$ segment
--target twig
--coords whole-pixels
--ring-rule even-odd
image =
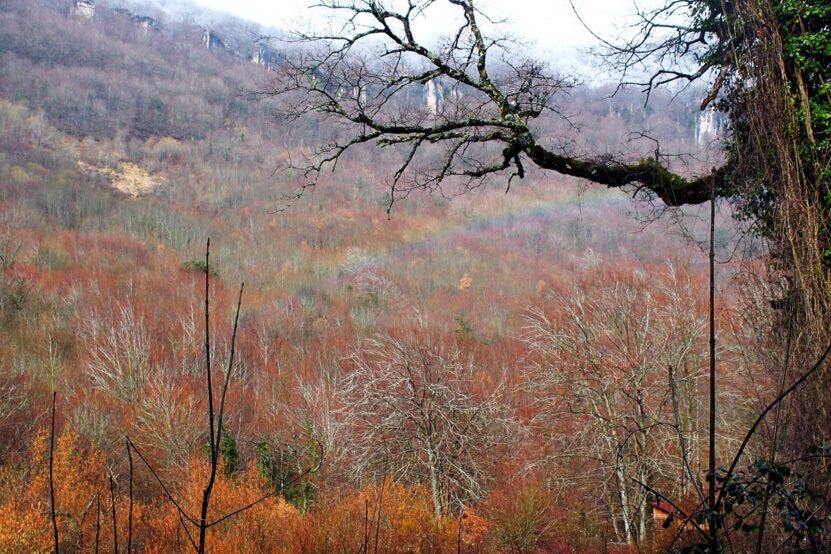
[[[204,554],[206,549],[207,516],[213,487],[215,482],[218,460],[218,446],[215,441],[213,393],[211,363],[209,304],[210,270],[209,260],[210,256],[210,237],[206,242],[205,261],[205,288],[204,299],[205,339],[205,354],[208,406],[210,461],[211,466],[209,479],[203,491],[199,523],[199,533],[197,550],[199,554]]]
[[[129,466],[129,498],[128,521],[127,550],[127,554],[131,554],[132,544],[133,508],[133,479],[134,469],[129,440],[125,436],[125,444],[127,451]]]
[[[187,513],[176,500],[160,477],[141,452],[131,440],[127,436],[127,441],[130,448],[138,455],[140,459],[148,469],[156,481],[161,487],[167,499],[177,510],[180,522],[194,550],[199,550],[196,542],[185,524],[185,519],[194,525],[198,525],[198,521]]]
[[[217,434],[215,442],[219,446],[221,438],[224,410],[226,397],[230,383],[235,355],[235,347],[238,329],[238,325],[244,286],[244,281],[240,287],[231,340],[229,359],[228,366],[226,373],[225,378],[221,392],[217,422]]]
[[[114,480],[111,473],[109,477],[109,482],[111,497],[112,520],[113,522],[113,537],[114,553],[118,554],[118,544],[117,521],[117,516],[115,500]]]
[[[211,522],[206,526],[209,528],[252,508],[262,502],[278,494],[294,483],[306,476],[315,472],[320,469],[322,461],[316,465],[291,479],[279,487],[244,506],[226,514]]]
[[[750,440],[758,427],[768,414],[772,410],[801,385],[822,366],[831,352],[831,342],[814,365],[806,371],[790,386],[785,390],[773,401],[769,404],[757,418],[746,434],[723,480],[726,484],[729,482],[742,455]],[[720,505],[727,487],[721,487],[719,495],[717,505]]]
[[[628,478],[649,492],[653,493],[658,500],[662,499],[672,506],[675,511],[682,516],[683,520],[682,527],[683,524],[688,522],[692,524],[697,531],[704,537],[708,536],[706,532],[692,516],[694,514],[688,514],[683,510],[673,501],[652,487],[632,476],[627,475]]]
[[[96,496],[96,517],[95,540],[95,554],[99,554],[100,523],[100,518],[101,514],[100,505],[100,495],[97,491]]]
[[[762,508],[759,525],[759,530],[756,542],[756,554],[762,554],[766,525],[771,494],[773,489],[773,480],[769,480],[767,484],[762,503]],[[794,332],[793,321],[789,318],[782,372],[782,376],[779,385],[779,392],[783,390],[786,382],[790,365],[791,346]],[[776,467],[776,459],[782,411],[780,406],[777,410],[772,432],[772,437],[769,457],[771,466]]]
[[[192,524],[197,525],[198,521],[187,513],[175,499],[165,484],[154,469],[149,463],[138,447],[127,436],[127,441],[131,449],[136,452],[140,459],[151,473],[151,474],[161,487],[167,498],[174,506],[180,514]]]
[[[57,391],[53,391],[51,414],[50,444],[49,465],[50,506],[52,529],[53,527],[54,549],[55,554],[59,554],[59,539],[57,519],[54,480],[54,454],[55,434],[56,400]]]
[[[369,528],[369,516],[368,512],[369,508],[369,499],[365,497],[365,504],[364,527],[364,532],[363,543],[361,551],[362,554],[368,554]]]
[[[458,524],[457,547],[457,554],[462,554],[462,533],[464,509],[464,506],[463,506],[458,518]]]
[[[382,480],[380,492],[379,493],[375,535],[374,552],[376,554],[378,553],[378,547],[380,527],[381,515],[383,506],[382,503],[383,495],[387,477],[388,461],[389,452],[388,449],[385,455],[384,472]]]

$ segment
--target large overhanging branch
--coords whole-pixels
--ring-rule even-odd
[[[547,113],[563,117],[552,100],[576,84],[572,78],[555,76],[543,62],[511,54],[511,41],[506,37],[489,38],[479,23],[484,18],[472,0],[323,0],[320,6],[343,18],[334,32],[299,35],[296,57],[284,66],[266,95],[283,97],[286,115],[294,117],[316,114],[323,117],[332,138],[295,168],[300,169],[306,180],[297,195],[316,184],[323,170],[332,169],[347,151],[364,144],[405,149],[401,163],[392,173],[393,199],[417,188],[438,188],[445,180],[461,180],[470,189],[494,174],[509,175],[508,180],[526,175],[525,163],[614,188],[626,187],[658,197],[669,206],[707,202],[713,185],[720,196],[728,194],[727,173],[723,168],[701,177],[689,178],[673,173],[653,157],[629,163],[609,158],[586,159],[543,145],[531,128],[532,121]],[[458,25],[453,33],[430,46],[418,35],[418,18],[437,4],[446,4],[457,11]],[[434,93],[429,102],[419,101],[427,87]]]

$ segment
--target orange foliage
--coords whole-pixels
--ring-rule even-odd
[[[57,439],[54,460],[55,499],[61,548],[68,550],[91,548],[95,536],[96,514],[96,494],[100,494],[102,510],[100,536],[101,544],[112,544],[112,526],[109,511],[110,506],[107,481],[108,471],[100,452],[93,450],[89,451],[82,446],[77,434],[66,432]],[[50,552],[53,544],[50,514],[49,481],[48,467],[49,459],[49,435],[42,430],[35,438],[31,462],[26,481],[17,483],[18,490],[11,489],[11,482],[3,478],[4,490],[3,501],[0,505],[0,519],[3,523],[0,533],[0,552]],[[141,509],[136,505],[135,512],[136,519],[141,519]],[[123,521],[119,521],[120,527],[127,524]]]
[[[280,496],[271,497],[251,508],[210,528],[208,536],[208,547],[215,552],[259,552],[292,553],[359,552],[367,543],[373,551],[377,542],[378,551],[393,554],[419,552],[456,552],[459,539],[459,521],[447,516],[436,522],[430,497],[426,489],[420,486],[408,487],[398,484],[388,484],[382,488],[370,486],[359,491],[329,496],[314,505],[310,512],[303,514]],[[253,467],[231,475],[220,473],[215,486],[209,517],[213,521],[269,493],[266,483]],[[174,505],[166,503],[146,518],[148,539],[146,552],[159,553],[186,550],[188,540]],[[181,505],[192,517],[196,517],[209,467],[204,459],[194,459],[179,498]],[[461,540],[467,552],[477,546],[488,527],[487,521],[468,508],[462,516]],[[188,530],[195,537],[198,531],[191,523]]]
[[[458,524],[453,517],[445,517],[436,522],[429,493],[423,486],[407,487],[400,484],[387,484],[383,487],[369,486],[356,493],[346,493],[335,501],[331,500],[316,507],[304,520],[305,535],[298,552],[308,553],[339,552],[361,552],[366,544],[368,551],[376,551],[393,554],[419,552],[457,552]],[[466,544],[477,535],[463,533],[462,539]]]
[[[249,509],[210,528],[207,543],[212,552],[261,552],[284,553],[295,552],[295,539],[300,523],[300,512],[279,496],[272,496]],[[254,468],[249,468],[238,473],[230,475],[220,472],[213,490],[208,519],[214,521],[260,498],[269,492],[265,482]],[[182,528],[176,507],[166,501],[148,520],[149,532],[152,538],[146,552],[155,553],[177,552],[183,544],[187,548],[188,539]],[[193,458],[189,470],[177,498],[184,510],[194,519],[198,517],[203,488],[208,479],[209,463],[205,458]],[[188,529],[193,537],[198,536],[198,528],[190,523]]]

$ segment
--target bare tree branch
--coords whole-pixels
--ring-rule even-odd
[[[340,157],[359,146],[406,147],[406,152],[392,176],[392,202],[415,189],[436,189],[444,181],[458,182],[464,190],[477,187],[490,176],[525,177],[525,162],[565,175],[586,179],[611,188],[638,186],[672,206],[703,203],[708,199],[710,178],[716,179],[720,196],[730,194],[724,169],[705,176],[690,178],[673,173],[651,157],[633,161],[604,158],[588,159],[559,152],[536,135],[531,124],[547,112],[564,118],[554,100],[577,84],[573,78],[557,75],[543,62],[517,54],[506,36],[488,37],[478,21],[484,17],[472,0],[434,0],[398,2],[375,0],[326,0],[318,5],[343,18],[343,25],[331,33],[297,35],[297,51],[261,95],[283,98],[283,115],[293,119],[316,114],[326,122],[333,137],[292,168],[299,171],[305,181],[291,200],[317,184],[322,172],[335,168]],[[416,36],[414,23],[429,6],[445,1],[457,9],[461,19],[455,31],[431,46]],[[441,101],[416,102],[424,95],[425,85],[429,91],[442,90]],[[667,73],[662,82],[681,77]]]

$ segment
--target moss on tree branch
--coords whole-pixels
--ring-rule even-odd
[[[645,159],[630,164],[603,160],[581,160],[553,153],[535,143],[523,149],[535,164],[544,169],[552,170],[565,175],[581,178],[612,188],[619,188],[630,185],[639,185],[639,189],[649,190],[669,206],[677,206],[689,204],[698,204],[708,201],[710,197],[711,180],[715,178],[716,196],[729,196],[726,166],[715,170],[711,174],[689,179],[672,172],[655,160]]]

